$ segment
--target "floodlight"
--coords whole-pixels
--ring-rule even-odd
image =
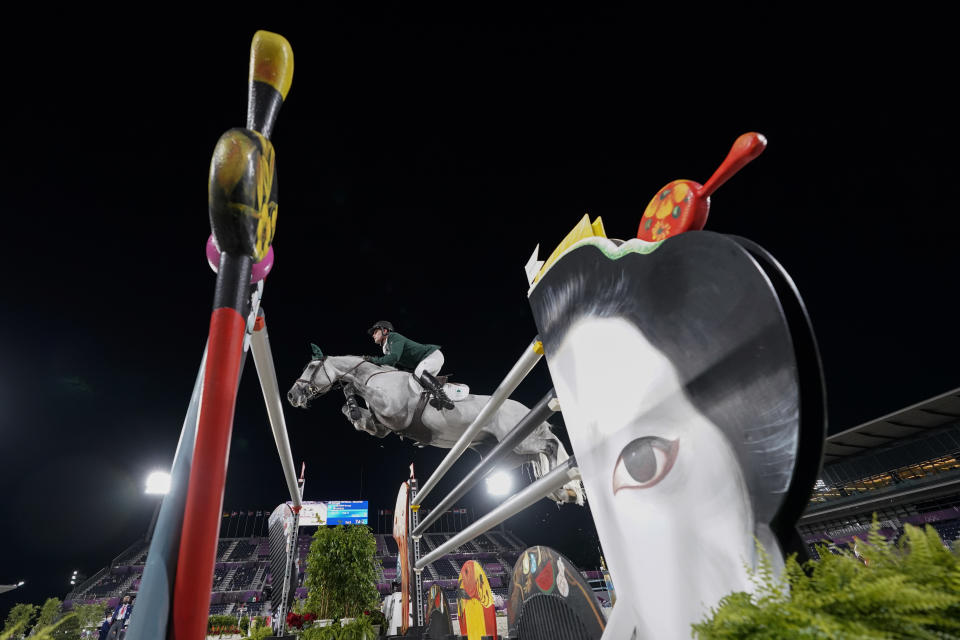
[[[170,488],[171,480],[169,473],[160,471],[155,471],[148,476],[146,482],[146,488],[145,493],[155,495],[163,495],[169,492]]]
[[[512,486],[512,480],[509,474],[504,471],[497,471],[486,478],[487,491],[492,495],[499,496],[506,495],[510,490]]]

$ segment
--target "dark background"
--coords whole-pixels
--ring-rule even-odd
[[[293,85],[274,132],[281,192],[274,267],[263,300],[281,387],[287,390],[309,359],[311,340],[330,353],[377,353],[365,330],[374,320],[390,319],[406,336],[443,345],[447,370],[482,394],[492,391],[535,334],[523,266],[537,243],[545,257],[585,212],[602,217],[610,237],[632,238],[646,203],[666,182],[683,177],[705,183],[739,134],[753,129],[768,136],[768,150],[715,194],[707,229],[750,237],[772,252],[793,276],[810,312],[823,358],[832,433],[958,387],[956,121],[947,95],[954,73],[938,47],[937,20],[917,8],[902,16],[780,13],[747,5],[718,16],[665,15],[503,15],[419,24],[399,15],[347,16],[334,12],[289,18],[263,12],[202,24],[174,11],[138,18],[58,15],[18,19],[4,43],[3,296],[0,305],[0,583],[28,582],[20,591],[0,595],[0,613],[17,602],[64,596],[74,568],[91,575],[146,531],[155,502],[141,493],[147,472],[170,466],[207,332],[214,279],[202,253],[208,234],[206,183],[211,152],[222,131],[245,123],[248,44],[258,27],[286,35],[296,55]],[[424,480],[444,453],[356,433],[340,414],[337,393],[286,415],[295,459],[306,462],[308,500],[369,499],[373,523],[378,509],[391,508],[410,461]],[[240,390],[223,508],[269,510],[288,497],[251,361]],[[554,546],[584,566],[597,562],[597,544],[587,510],[542,503],[507,522],[524,541]],[[551,386],[542,363],[514,396],[531,405]],[[462,502],[479,516],[496,502],[479,488]]]

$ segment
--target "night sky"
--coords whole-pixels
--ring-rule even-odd
[[[683,177],[705,183],[739,134],[756,130],[768,137],[769,149],[715,194],[706,229],[749,237],[774,254],[796,281],[812,319],[825,370],[831,433],[959,387],[956,116],[944,93],[953,72],[930,38],[901,16],[877,31],[811,19],[811,27],[792,36],[791,17],[759,11],[717,24],[710,40],[630,17],[532,16],[530,20],[432,25],[397,22],[389,15],[359,20],[332,13],[305,18],[250,17],[211,27],[160,14],[137,25],[108,27],[94,16],[61,17],[62,27],[25,21],[5,43],[3,190],[3,294],[0,304],[0,583],[28,581],[21,591],[0,595],[0,616],[15,602],[65,596],[74,568],[91,575],[146,531],[155,503],[142,492],[147,472],[170,466],[207,334],[215,278],[202,252],[209,233],[206,192],[211,151],[222,132],[245,123],[248,45],[258,27],[284,34],[295,50],[293,85],[274,130],[280,188],[275,268],[267,280],[263,302],[281,388],[287,390],[310,358],[310,341],[332,354],[378,353],[365,329],[384,318],[413,339],[443,345],[447,371],[479,393],[491,393],[534,336],[523,266],[537,243],[545,257],[585,212],[602,218],[610,237],[633,238],[646,203],[666,182]],[[444,453],[355,432],[339,413],[343,395],[334,392],[305,411],[284,405],[295,459],[307,463],[307,500],[369,499],[371,512],[391,507],[411,461],[424,480]],[[288,497],[251,358],[240,388],[223,508],[270,510]],[[595,562],[596,541],[586,510],[543,502],[507,523],[525,542],[553,545],[578,563]],[[543,362],[513,396],[531,406],[551,385]],[[462,504],[481,515],[496,502],[478,488]]]

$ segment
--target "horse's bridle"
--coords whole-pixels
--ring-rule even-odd
[[[300,376],[295,382],[301,382],[310,390],[313,396],[320,395],[321,393],[320,388],[314,381],[319,371],[323,371],[328,381],[328,390],[334,388],[334,384],[330,377],[326,372],[325,367],[325,358],[317,361],[319,365],[308,380]]]
[[[300,376],[295,382],[303,382],[314,395],[321,395],[320,387],[314,381],[316,378],[318,371],[322,370],[328,381],[328,390],[342,386],[342,382],[334,382],[326,371],[325,366],[326,357],[317,361],[321,364],[314,372],[308,380]],[[367,363],[365,360],[362,360],[353,367],[341,374],[341,378],[353,372],[360,366]]]

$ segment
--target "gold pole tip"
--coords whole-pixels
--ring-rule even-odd
[[[294,65],[292,48],[288,41],[281,35],[259,29],[254,35],[251,46],[250,63],[250,81],[261,81],[275,88],[285,100],[291,85]]]

